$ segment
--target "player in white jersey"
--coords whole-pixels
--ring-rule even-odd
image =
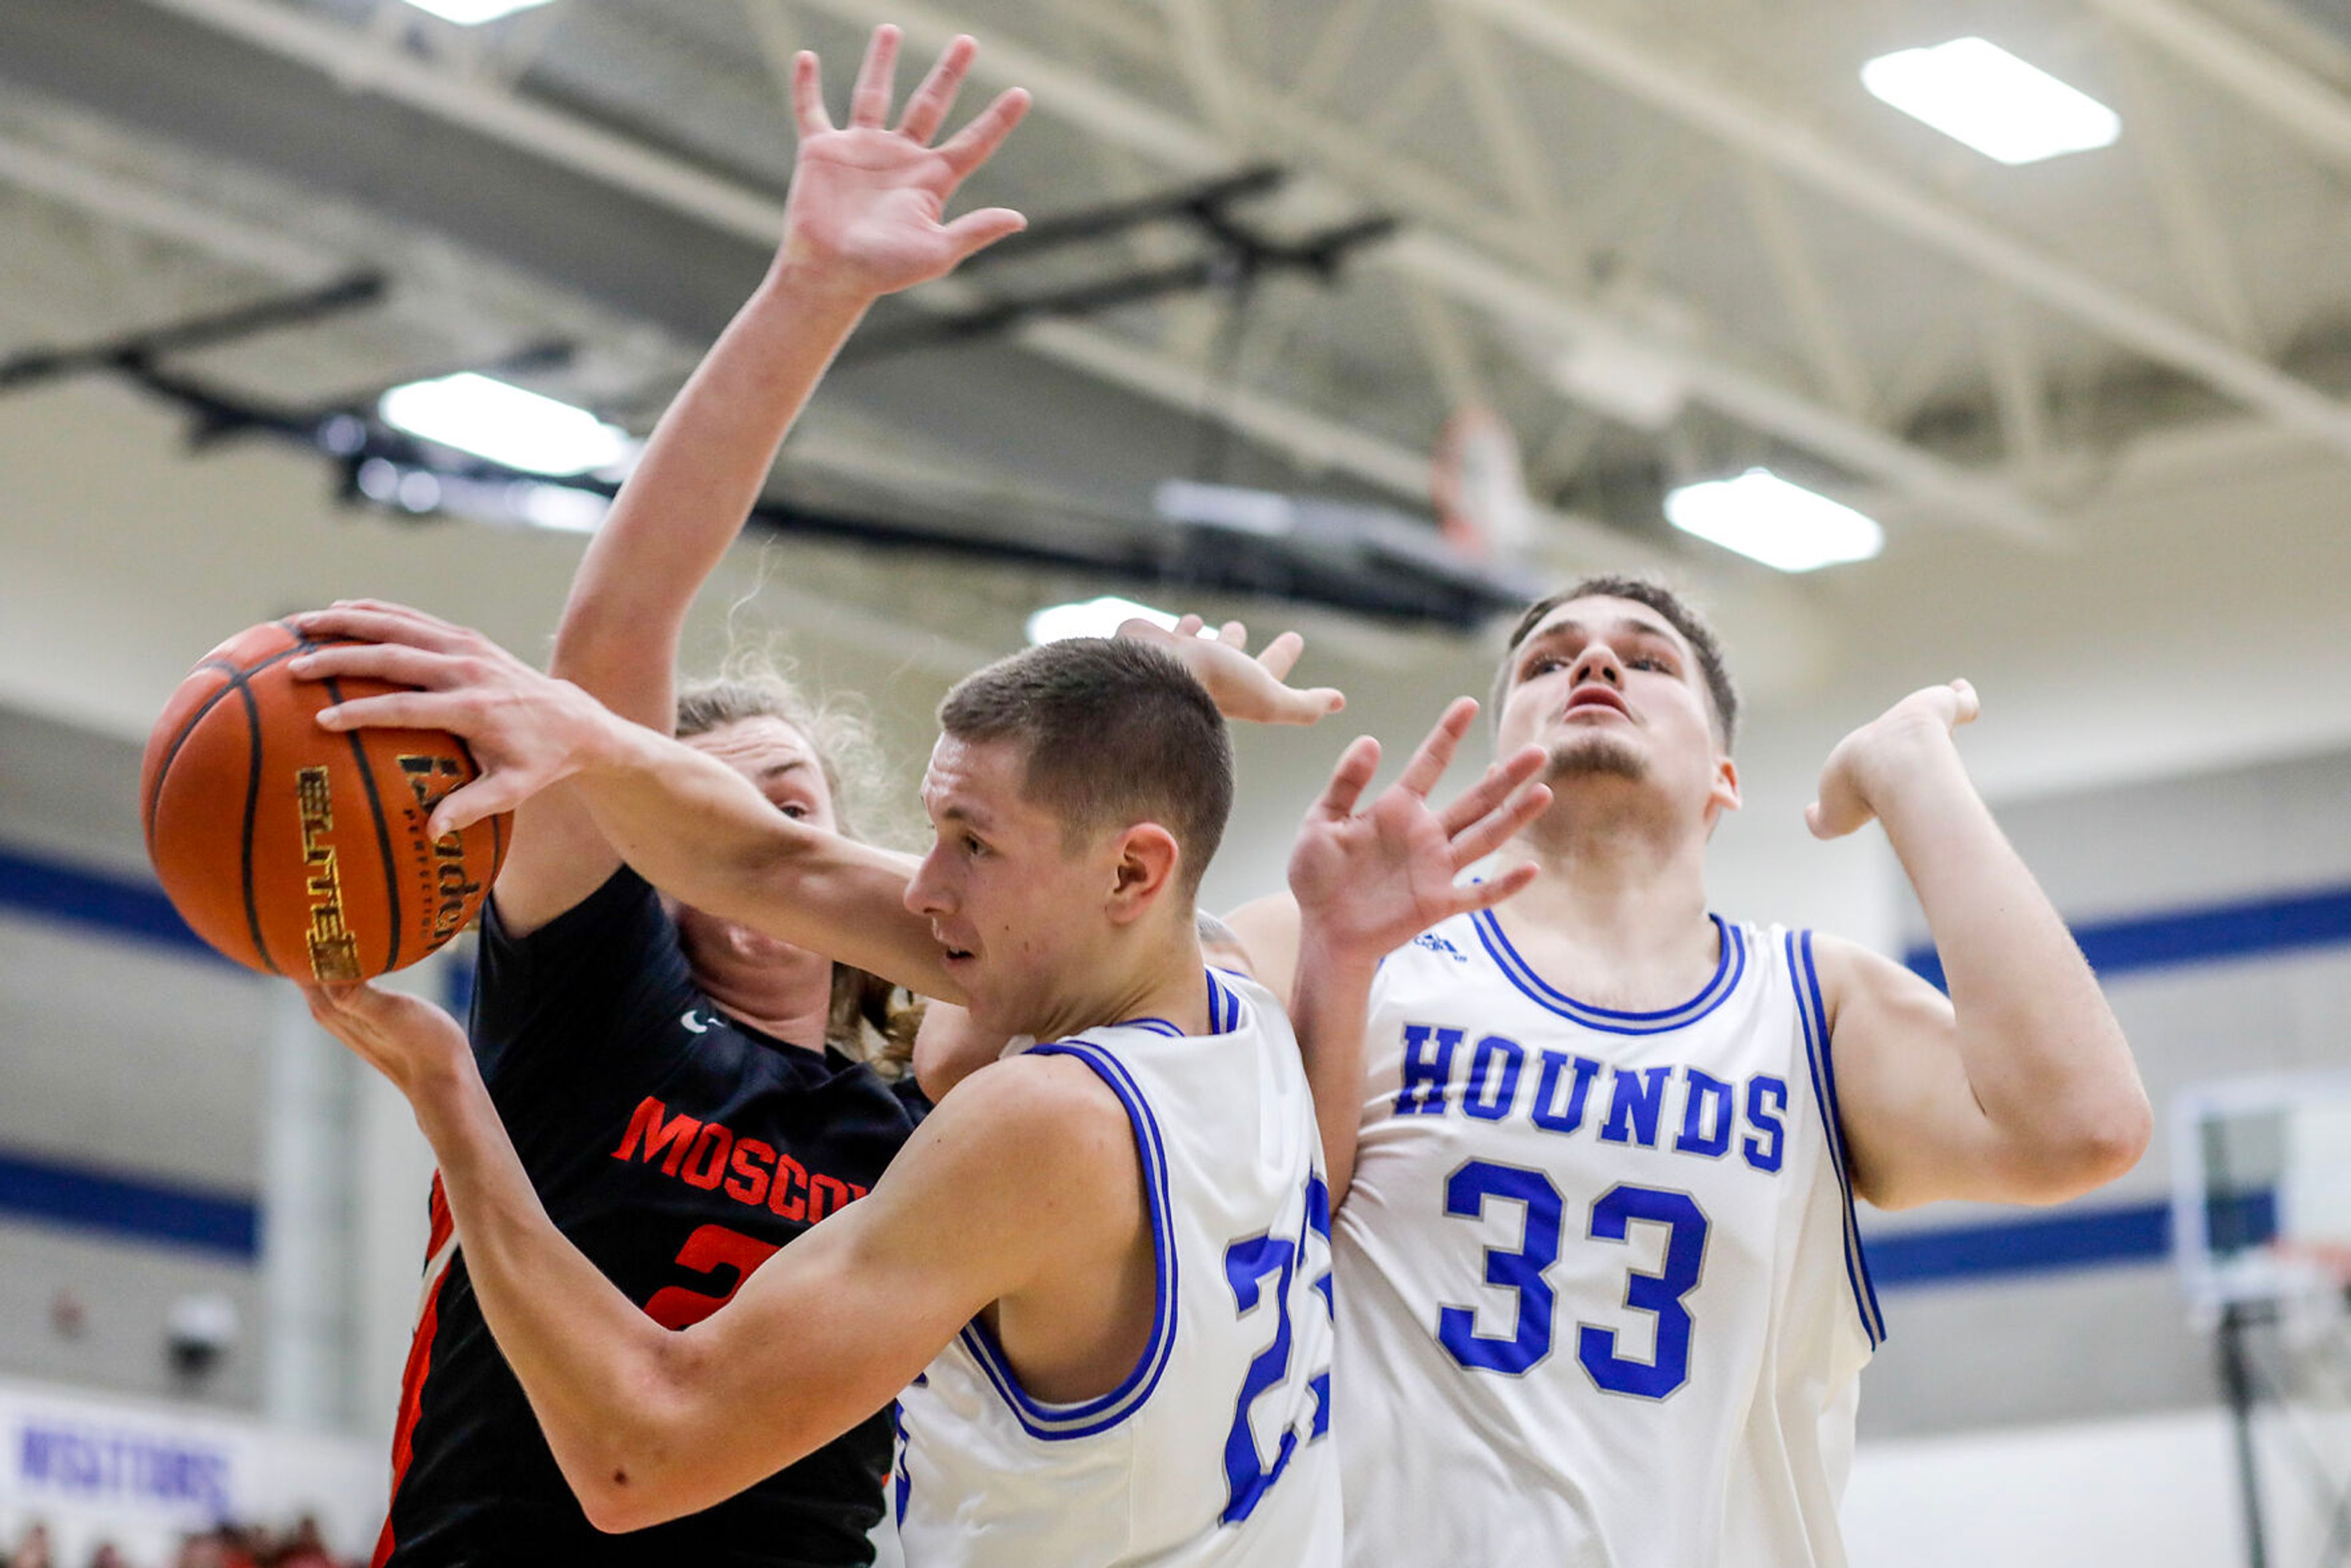
[[[329,709],[328,726],[454,727],[472,742],[488,771],[437,808],[436,833],[560,782],[653,883],[725,918],[965,1003],[977,1026],[1024,1039],[952,1088],[877,1186],[761,1264],[710,1317],[674,1334],[640,1313],[549,1224],[535,1200],[453,1019],[422,1002],[363,988],[313,994],[314,1012],[406,1092],[433,1145],[486,1315],[591,1521],[622,1530],[697,1510],[732,1494],[906,1392],[903,1539],[911,1564],[1336,1565],[1340,1515],[1331,1414],[1330,1204],[1305,1071],[1280,1006],[1256,984],[1206,969],[1195,932],[1194,889],[1230,809],[1231,755],[1216,700],[1175,656],[1144,642],[1082,639],[1033,648],[967,678],[948,695],[924,792],[938,840],[920,868],[781,817],[743,776],[530,670],[473,633],[390,607],[318,615],[315,627],[372,639],[319,653],[318,674],[376,674],[423,689]],[[1304,700],[1229,647],[1226,662],[1269,701]]]
[[[1882,821],[1936,934],[1950,995],[1851,943],[1709,915],[1702,874],[1706,841],[1740,797],[1730,750],[1737,700],[1710,632],[1676,595],[1640,580],[1598,579],[1530,609],[1497,681],[1498,741],[1513,766],[1539,767],[1552,799],[1497,858],[1510,901],[1469,914],[1491,891],[1454,887],[1463,860],[1446,841],[1469,807],[1434,813],[1424,800],[1475,707],[1464,700],[1398,783],[1356,814],[1377,750],[1358,741],[1306,823],[1290,867],[1296,902],[1269,901],[1233,918],[1268,983],[1288,987],[1316,1085],[1337,1211],[1338,1412],[1352,1564],[1406,1568],[1522,1561],[1646,1568],[1844,1563],[1835,1514],[1850,1453],[1857,1375],[1885,1331],[1854,1225],[1854,1197],[1894,1207],[1945,1197],[2054,1202],[2114,1178],[2144,1151],[2150,1114],[2126,1043],[2077,947],[1972,790],[1950,737],[1976,710],[1964,682],[1916,693],[1832,753],[1810,821],[1823,838]]]
[[[1188,1037],[1165,1019],[1142,1018],[1030,1050],[1080,1058],[1114,1088],[1134,1119],[1154,1208],[1162,1277],[1150,1345],[1120,1385],[1098,1400],[1049,1405],[1028,1396],[984,1321],[970,1323],[900,1398],[905,1430],[897,1500],[901,1534],[910,1563],[1008,1561],[994,1545],[1009,1534],[1025,1543],[1018,1559],[1036,1563],[1335,1562],[1339,1502],[1329,1429],[1332,1352],[1330,1213],[1311,1103],[1289,1025],[1275,998],[1249,980],[1208,971],[1212,1034]],[[1231,1527],[1236,1537],[1199,1528],[1205,1519]],[[1253,1129],[1255,1148],[1234,1146],[1242,1129]],[[1113,1506],[1084,1506],[1096,1494]]]

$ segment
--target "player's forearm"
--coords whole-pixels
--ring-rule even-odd
[[[1898,787],[1884,790],[1878,814],[1925,911],[1939,955],[1957,1021],[1957,1042],[1973,1092],[2031,1185],[2048,1198],[2067,1196],[2122,1175],[2143,1152],[2152,1121],[2148,1103],[2122,1030],[2072,936],[1978,795],[1947,737],[1939,737],[1906,765]]]
[[[759,494],[779,444],[870,302],[869,295],[825,277],[822,267],[779,263],[736,316],[664,415],[580,566],[559,630],[550,671],[583,685],[609,702],[630,689],[634,673],[653,669],[665,691],[684,617],[697,591],[733,542]],[[669,716],[616,703],[631,718],[660,726]]]
[[[664,1434],[664,1420],[676,1407],[666,1364],[671,1336],[641,1312],[556,1229],[538,1197],[469,1057],[406,1085],[418,1121],[434,1152],[470,1280],[501,1354],[515,1372],[568,1479],[585,1500],[596,1489],[627,1486],[626,1479],[674,1446]]]
[[[1379,957],[1344,951],[1320,938],[1311,916],[1302,923],[1290,1011],[1312,1095],[1324,1155],[1325,1173],[1334,1210],[1349,1191],[1364,1099],[1365,1035],[1368,1028],[1370,993]]]
[[[795,822],[778,812],[751,783],[726,765],[649,729],[614,718],[601,725],[574,785],[612,848],[652,884],[693,906],[945,1000],[961,999],[926,925],[903,904],[910,869],[901,856]]]

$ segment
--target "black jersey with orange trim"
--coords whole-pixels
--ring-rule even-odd
[[[580,904],[522,939],[508,936],[486,910],[471,1031],[486,1082],[553,1223],[632,1300],[664,1324],[681,1328],[715,1312],[758,1263],[819,1219],[866,1192],[912,1131],[914,1113],[872,1070],[828,1048],[822,1054],[775,1040],[726,1018],[692,982],[674,925],[643,879],[623,869]],[[435,1182],[431,1261],[395,1437],[393,1496],[374,1563],[397,1568],[531,1563],[829,1568],[868,1563],[890,1460],[890,1417],[885,1410],[776,1475],[708,1511],[639,1531],[606,1536],[588,1523],[485,1321]]]

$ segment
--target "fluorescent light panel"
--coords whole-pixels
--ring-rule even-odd
[[[1860,71],[1865,89],[1882,100],[2001,162],[2015,165],[2112,144],[2119,135],[2122,122],[2113,110],[1983,38],[1970,36],[1936,46],[1896,52],[1868,61]]]
[[[394,387],[381,398],[378,410],[386,423],[425,439],[525,471],[559,476],[576,475],[616,464],[628,455],[631,442],[625,431],[598,420],[592,413],[473,371]]]
[[[1694,484],[1672,490],[1664,500],[1667,518],[1675,527],[1785,572],[1803,572],[1827,566],[1875,558],[1883,547],[1883,530],[1874,519],[1757,466],[1734,478]]]
[[[549,4],[552,0],[408,0],[416,7],[448,21],[464,26],[477,26],[521,11]]]
[[[1026,630],[1032,645],[1081,637],[1111,638],[1126,621],[1140,617],[1172,632],[1177,624],[1177,616],[1121,597],[1105,595],[1088,601],[1061,604],[1043,609],[1029,616]]]

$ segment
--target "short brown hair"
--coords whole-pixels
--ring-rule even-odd
[[[1638,602],[1658,612],[1687,640],[1704,674],[1705,689],[1725,752],[1734,745],[1740,702],[1718,635],[1703,615],[1674,589],[1652,578],[1603,573],[1587,577],[1531,604],[1520,618],[1510,637],[1490,695],[1489,711],[1498,721],[1519,648],[1545,617],[1561,604],[1589,597],[1610,597]]]
[[[1182,848],[1178,886],[1189,897],[1222,839],[1234,792],[1232,755],[1223,718],[1207,691],[1174,655],[1133,639],[1074,638],[1035,646],[971,674],[951,690],[937,711],[941,730],[960,741],[1011,740],[1023,747],[1023,792],[1059,819],[1070,841],[1109,828],[1152,821],[1168,829]]]

